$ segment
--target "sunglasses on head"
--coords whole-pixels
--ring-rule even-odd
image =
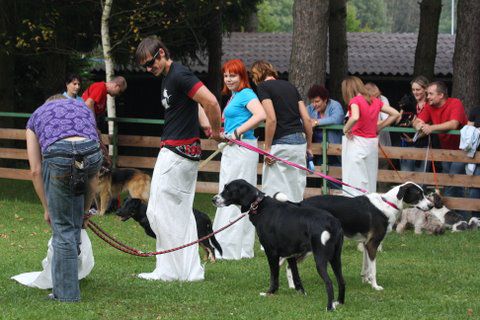
[[[142,65],[143,68],[148,69],[146,68],[151,68],[155,62],[156,59],[159,53],[159,50],[157,50],[157,51],[153,57]]]

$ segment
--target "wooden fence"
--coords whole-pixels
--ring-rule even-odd
[[[408,181],[414,181],[420,184],[429,185],[449,186],[470,187],[480,188],[480,176],[452,175],[437,173],[435,178],[434,174],[429,172],[424,173],[400,171],[396,172],[390,168],[388,169],[380,169],[378,173],[378,182],[398,184]],[[107,135],[103,135],[102,140],[107,144],[111,142],[120,150],[126,147],[145,148],[156,153],[160,144],[160,137],[152,136],[126,135],[116,135],[110,139]],[[27,154],[25,148],[11,147],[1,147],[4,141],[25,141],[25,129],[0,128],[0,159],[11,159],[27,161]],[[455,150],[429,149],[429,156],[436,161],[450,161],[480,164],[480,153],[476,154],[475,158],[468,158],[462,150]],[[157,157],[149,156],[140,156],[129,154],[115,154],[115,162],[118,167],[132,167],[146,169],[153,169]],[[390,159],[404,159],[425,160],[426,150],[417,148],[382,147]],[[452,209],[471,210],[480,211],[480,199],[458,198],[444,198],[447,205]],[[0,178],[30,180],[30,174],[28,169],[22,169],[11,167],[0,167]],[[202,180],[202,174],[199,174],[196,190],[201,193],[218,193],[218,178]],[[341,155],[341,145],[333,144],[313,144],[313,152],[317,155],[327,154],[332,155]],[[316,176],[308,175],[309,185],[317,185],[323,187],[307,187],[305,197],[328,192],[325,181],[315,183],[315,179],[322,179]],[[220,169],[220,156],[217,156],[200,170],[200,172],[219,174]],[[315,169],[336,178],[341,178],[341,168],[332,166],[319,166]],[[212,140],[202,140],[203,158],[207,157],[217,149],[217,143]],[[388,131],[396,131],[411,132],[411,129],[387,128]],[[257,167],[258,174],[262,175],[262,158]],[[383,154],[379,151],[379,158],[384,158]]]

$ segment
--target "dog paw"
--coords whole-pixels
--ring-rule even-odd
[[[376,291],[381,291],[385,289],[381,286],[377,285],[372,285],[373,289],[378,290]]]
[[[334,301],[332,305],[333,309],[336,309],[336,307],[341,305],[341,303],[337,301]]]
[[[272,293],[264,292],[260,292],[260,296],[264,297],[273,296],[273,294]]]

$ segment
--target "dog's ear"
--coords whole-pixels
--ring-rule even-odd
[[[400,187],[398,192],[397,195],[397,199],[399,200],[403,199],[408,188],[408,185],[405,185]]]
[[[443,202],[441,197],[438,193],[434,193],[433,198],[434,207],[437,209],[439,209],[443,207]]]

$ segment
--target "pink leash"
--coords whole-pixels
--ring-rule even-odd
[[[316,171],[313,171],[305,167],[293,162],[280,158],[265,151],[261,149],[244,142],[240,140],[232,139],[226,137],[227,140],[238,145],[260,154],[271,158],[277,161],[284,163],[288,165],[308,172],[337,184],[343,185],[359,191],[365,194],[369,192],[367,190],[350,185],[332,177],[321,173]],[[393,203],[389,201],[382,197],[383,201],[395,209],[399,210],[397,206]]]

